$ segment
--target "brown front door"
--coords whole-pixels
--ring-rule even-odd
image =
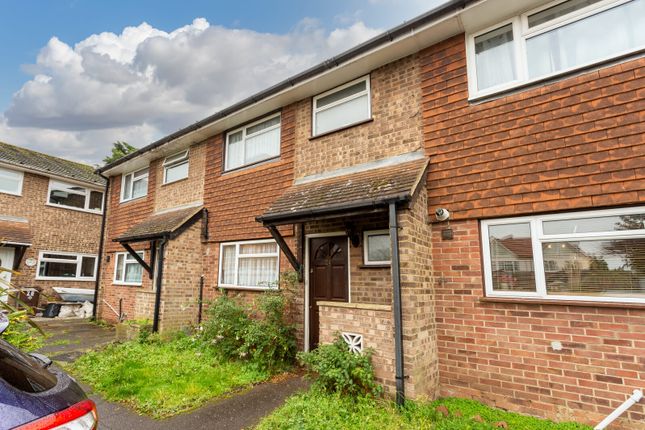
[[[314,349],[319,344],[319,315],[317,301],[331,301],[348,302],[348,255],[347,236],[312,238],[310,242],[309,283],[309,349]]]

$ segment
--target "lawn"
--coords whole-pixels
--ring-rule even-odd
[[[574,423],[555,423],[487,407],[477,402],[463,399],[448,398],[429,403],[408,402],[400,412],[392,402],[365,398],[353,399],[333,394],[326,394],[312,389],[311,391],[291,397],[283,406],[264,419],[255,430],[286,430],[290,429],[307,430],[328,429],[395,430],[490,430],[502,428],[513,430],[591,430],[590,427]]]
[[[267,372],[260,371],[252,364],[218,359],[213,350],[187,336],[167,342],[154,341],[143,343],[136,341],[110,345],[102,350],[85,354],[70,366],[68,370],[108,400],[126,403],[138,412],[160,419],[197,408],[209,400],[252,385],[265,380],[270,376]]]

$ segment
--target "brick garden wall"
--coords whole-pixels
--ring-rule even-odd
[[[394,335],[391,305],[383,305],[342,304],[328,302],[319,306],[320,343],[332,343],[338,334],[343,332],[363,335],[363,349],[369,348],[373,349],[372,363],[374,367],[375,375],[378,382],[383,385],[388,393],[393,394],[396,387],[394,353]]]
[[[44,294],[54,300],[52,287],[61,287],[94,289],[94,281],[63,281],[35,280],[38,266],[28,267],[24,261],[29,258],[38,259],[39,251],[60,251],[92,254],[97,255],[100,232],[101,215],[46,205],[49,182],[48,177],[25,172],[23,184],[22,196],[17,196],[0,193],[0,216],[8,216],[28,219],[33,237],[32,246],[27,249],[19,269],[20,275],[12,275],[12,283],[21,287],[38,287],[42,289]]]

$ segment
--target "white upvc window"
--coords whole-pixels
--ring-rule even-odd
[[[364,263],[366,265],[390,265],[391,261],[391,246],[389,232],[388,230],[377,230],[373,231],[365,231],[363,239]]]
[[[24,173],[22,172],[0,167],[0,193],[4,193],[9,194],[20,196],[22,193],[22,189],[24,177]]]
[[[149,170],[148,167],[123,175],[121,185],[121,202],[124,202],[146,196],[148,191],[148,182]]]
[[[165,158],[163,163],[164,173],[164,184],[167,184],[187,178],[189,174],[189,151],[186,150]]]
[[[115,259],[114,282],[115,284],[140,286],[142,283],[143,271],[143,267],[137,262],[133,256],[126,252],[115,253]],[[137,254],[144,260],[144,251],[137,251]]]
[[[358,123],[365,121],[371,118],[371,105],[370,82],[369,76],[365,76],[321,94],[313,98],[312,135],[315,136],[343,128]]]
[[[645,48],[645,0],[559,0],[467,36],[468,81],[470,98],[481,97],[554,76],[639,51]]]
[[[58,280],[93,281],[96,277],[97,256],[89,254],[82,254],[54,251],[40,251],[38,262],[38,270],[36,279],[45,280]]]
[[[54,180],[52,179],[49,183],[48,197],[47,204],[51,206],[58,206],[70,209],[78,210],[97,213],[101,213],[103,208],[103,191],[94,190],[80,185]]]
[[[525,217],[481,221],[482,241],[486,295],[492,297],[521,297],[545,299],[645,303],[645,207],[639,207]]]
[[[254,241],[232,242],[222,243],[220,247],[219,276],[219,287],[227,288],[274,289],[278,287],[279,269],[279,248],[274,240],[252,240]]]
[[[227,171],[278,157],[280,156],[281,122],[281,118],[280,113],[269,117],[266,117],[227,133],[226,138],[225,161],[225,170]]]

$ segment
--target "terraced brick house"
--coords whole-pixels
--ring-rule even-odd
[[[61,299],[52,290],[56,287],[83,289],[93,292],[95,287],[99,249],[100,230],[104,201],[105,181],[94,173],[94,167],[70,161],[0,142],[0,265],[18,273],[2,272],[0,276],[25,291],[41,290],[41,306],[49,301]],[[11,300],[5,294],[1,300]]]
[[[645,108],[645,1],[517,1],[485,0],[450,2],[100,169],[111,180],[100,286],[101,318],[153,318],[157,330],[170,330],[199,322],[199,297],[208,300],[225,290],[248,302],[267,289],[277,288],[279,272],[291,270],[302,276],[291,311],[302,349],[311,349],[341,333],[353,350],[373,348],[377,378],[397,397],[466,396],[511,410],[552,418],[597,422],[645,382],[645,144],[643,123]],[[644,429],[645,409],[637,404],[621,419],[623,428]]]

